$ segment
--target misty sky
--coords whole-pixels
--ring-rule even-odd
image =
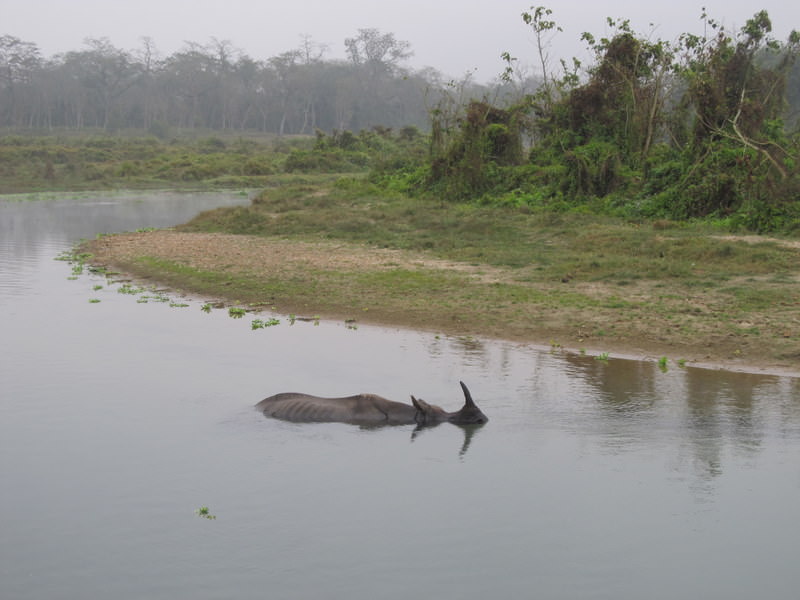
[[[141,37],[150,36],[163,56],[179,50],[186,41],[205,43],[211,39],[228,40],[255,60],[264,59],[298,47],[304,34],[328,48],[325,58],[344,58],[344,38],[353,36],[359,28],[375,28],[410,42],[414,55],[407,64],[414,68],[431,66],[454,78],[474,70],[476,81],[487,82],[501,72],[504,66],[499,56],[504,50],[532,65],[536,60],[532,32],[522,21],[519,14],[537,2],[505,0],[0,0],[0,35],[8,34],[37,44],[46,58],[60,52],[82,49],[84,39],[107,37],[116,47],[131,51],[141,47]],[[538,3],[551,7],[564,32],[552,39],[550,53],[553,59],[585,56],[579,34],[587,30],[599,37],[606,33],[605,17],[628,18],[637,33],[650,33],[650,23],[656,25],[654,37],[672,40],[682,31],[702,32],[699,18],[702,6],[728,29],[737,29],[758,10],[767,9],[773,22],[773,36],[784,41],[791,29],[800,29],[800,3],[796,0],[762,0],[758,2],[731,0],[636,2],[613,0],[581,2],[572,0],[544,2]]]

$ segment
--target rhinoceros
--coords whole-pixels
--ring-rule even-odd
[[[415,424],[419,426],[430,426],[445,422],[461,425],[475,425],[487,423],[488,419],[475,404],[466,385],[460,382],[465,398],[465,403],[459,411],[448,412],[438,406],[430,404],[411,395],[412,404],[405,404],[387,399],[377,395],[365,393],[347,397],[335,398],[328,398],[299,393],[280,393],[269,397],[256,404],[256,408],[267,416],[293,422],[340,422],[368,426]]]

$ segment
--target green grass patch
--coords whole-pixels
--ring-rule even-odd
[[[611,218],[568,213],[556,215],[534,214],[512,207],[483,206],[476,204],[448,204],[386,192],[363,180],[347,178],[334,184],[289,186],[266,190],[249,205],[206,212],[180,228],[186,231],[227,232],[317,240],[329,239],[422,252],[438,258],[517,269],[521,278],[558,280],[630,282],[644,280],[680,279],[690,285],[707,285],[709,281],[723,281],[729,277],[785,272],[794,268],[797,252],[775,243],[744,244],[714,237],[700,224],[666,231]]]
[[[349,178],[306,180],[264,190],[250,205],[206,212],[177,229],[186,232],[244,233],[272,239],[350,244],[360,247],[401,250],[379,266],[350,264],[339,269],[315,267],[313,260],[264,272],[242,255],[210,272],[161,258],[145,257],[125,268],[176,287],[293,314],[320,314],[340,318],[392,323],[469,335],[477,333],[520,339],[556,339],[579,346],[595,341],[595,347],[625,341],[657,350],[661,356],[665,347],[679,348],[682,356],[733,356],[745,339],[749,355],[791,356],[800,351],[800,337],[797,332],[800,293],[798,248],[775,240],[723,238],[702,223],[671,227],[580,213],[543,213],[514,207],[443,203],[437,200],[386,192],[364,179]]]
[[[751,286],[745,287],[732,287],[726,288],[721,291],[732,296],[736,308],[743,311],[760,310],[785,305],[798,305],[800,298],[797,291],[786,287],[775,287],[757,282],[753,282]]]

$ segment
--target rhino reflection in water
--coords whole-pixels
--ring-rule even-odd
[[[435,425],[445,422],[461,425],[475,425],[487,423],[488,419],[475,404],[468,389],[464,383],[460,382],[465,398],[465,405],[458,412],[447,412],[441,408],[411,396],[412,404],[405,404],[389,400],[373,394],[363,394],[340,398],[325,398],[299,393],[282,393],[266,398],[255,406],[267,416],[283,420],[297,422],[340,422],[368,426],[415,424],[422,427]]]

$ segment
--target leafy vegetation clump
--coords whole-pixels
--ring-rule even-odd
[[[415,187],[453,200],[478,199],[491,203],[527,205],[533,208],[564,210],[596,209],[631,218],[720,219],[730,228],[767,232],[800,230],[800,134],[787,128],[787,84],[796,71],[800,34],[794,31],[783,44],[771,38],[771,19],[761,10],[737,33],[730,34],[703,12],[703,23],[710,36],[682,35],[677,42],[654,41],[633,31],[627,21],[607,20],[613,35],[598,40],[588,33],[582,35],[597,59],[581,79],[578,61],[558,79],[548,75],[543,57],[543,79],[537,91],[504,108],[482,101],[473,101],[454,111],[450,105],[432,110],[432,137],[428,161]],[[539,38],[556,28],[548,10],[534,6],[534,12],[522,14]],[[513,73],[513,59],[506,52],[509,79]],[[530,141],[529,155],[523,156],[523,139]]]
[[[429,188],[452,198],[467,198],[490,190],[498,185],[502,167],[510,167],[523,164],[522,123],[524,106],[516,106],[503,110],[484,101],[471,101],[466,108],[464,118],[457,131],[446,130],[438,112],[434,111],[431,139],[430,168],[426,183]]]

